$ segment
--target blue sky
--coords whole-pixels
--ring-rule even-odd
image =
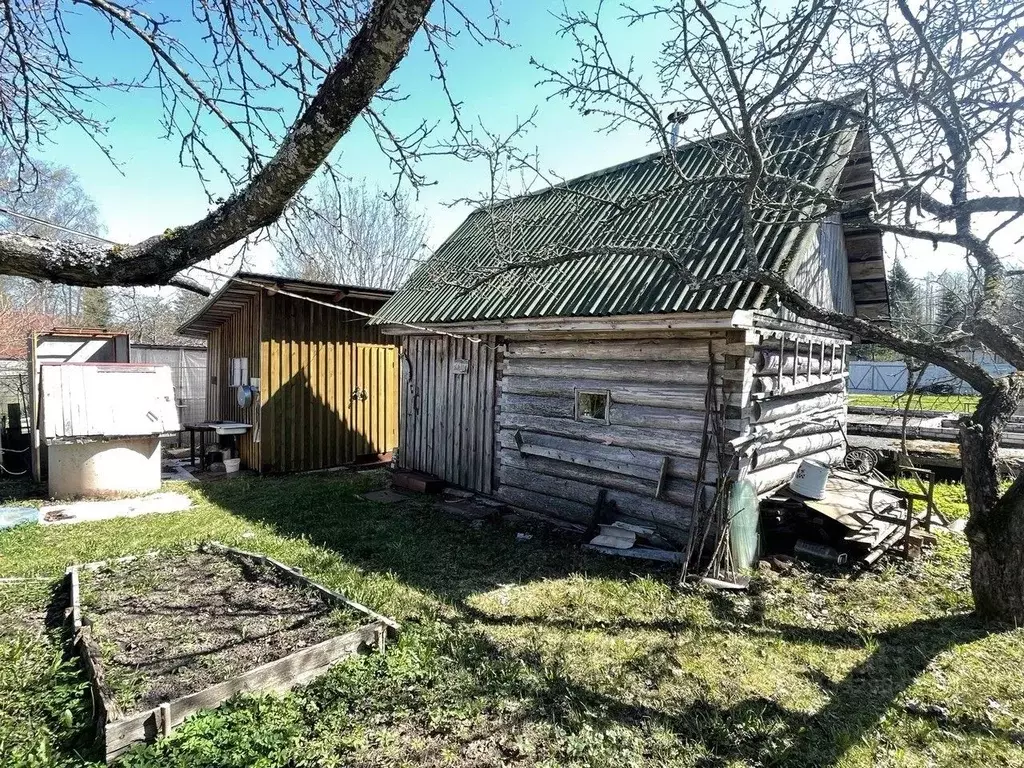
[[[553,65],[568,65],[572,52],[571,44],[556,37],[557,23],[550,10],[561,6],[542,2],[503,3],[500,13],[510,21],[504,33],[511,46],[478,45],[463,35],[449,53],[447,70],[452,90],[464,104],[465,117],[474,122],[481,118],[491,131],[508,131],[517,119],[538,107],[537,128],[529,134],[547,168],[564,177],[582,174],[653,151],[649,138],[632,131],[609,136],[599,133],[600,123],[576,115],[561,99],[549,100],[552,88],[536,86],[541,74],[530,62],[531,56]],[[109,238],[131,242],[195,220],[208,210],[207,198],[194,170],[181,166],[178,140],[162,138],[160,105],[156,93],[104,93],[95,112],[111,119],[106,141],[112,146],[118,168],[78,129],[64,126],[50,135],[53,142],[40,153],[46,160],[71,167],[78,175],[85,191],[97,201]],[[420,191],[418,203],[431,221],[430,245],[437,245],[463,220],[469,208],[449,205],[453,199],[477,194],[489,181],[484,167],[447,157],[428,160],[421,168],[434,185]],[[446,119],[438,83],[429,80],[431,61],[419,37],[394,77],[411,97],[393,110],[392,130],[412,130],[421,117]],[[134,42],[117,37],[82,14],[74,30],[80,56],[88,67],[125,71],[144,67],[147,53]],[[358,123],[336,149],[333,162],[343,173],[388,187],[393,184],[392,172],[365,125]],[[645,48],[653,53],[654,45],[638,31],[616,23],[616,40],[625,52]],[[215,140],[219,156],[241,167],[242,155],[232,137],[224,129]],[[272,252],[258,249],[251,267],[272,268]],[[471,11],[486,7],[487,0],[470,0],[463,6]]]
[[[571,42],[555,36],[558,24],[551,12],[562,5],[542,1],[506,2],[499,9],[509,22],[503,33],[511,46],[478,45],[463,35],[448,54],[448,75],[452,91],[464,105],[464,116],[470,123],[482,119],[489,129],[500,134],[537,108],[536,126],[527,142],[538,150],[542,165],[554,175],[567,178],[597,170],[655,150],[650,137],[634,130],[603,134],[601,121],[575,113],[562,99],[552,98],[552,86],[537,85],[542,75],[530,62],[531,56],[554,67],[567,68],[574,52]],[[160,103],[156,92],[103,93],[95,111],[111,120],[107,138],[118,164],[116,168],[80,130],[67,126],[54,131],[40,155],[52,162],[68,166],[77,173],[85,190],[97,203],[109,238],[129,243],[196,220],[208,211],[207,197],[194,170],[181,165],[178,140],[162,138]],[[456,198],[477,195],[488,183],[486,168],[443,156],[420,166],[434,185],[419,191],[418,204],[431,221],[429,245],[437,246],[468,214],[466,205],[449,205]],[[394,109],[389,124],[396,133],[411,130],[423,117],[446,120],[446,109],[438,84],[431,81],[432,61],[420,36],[393,78],[410,97]],[[144,70],[149,54],[135,41],[115,36],[86,9],[71,20],[76,53],[88,69],[123,73]],[[390,188],[393,183],[392,172],[365,125],[359,123],[342,139],[332,159],[342,173]],[[618,55],[634,55],[639,65],[648,66],[658,52],[658,30],[615,21],[621,10],[610,2],[605,8],[606,29]],[[219,157],[228,165],[241,169],[243,157],[239,146],[225,129],[220,129],[213,140]],[[928,259],[911,258],[907,266],[915,274],[961,266],[959,261],[930,254]],[[251,252],[247,267],[272,271],[275,253],[266,245]],[[462,8],[483,16],[489,0],[464,0]],[[295,108],[283,92],[271,95],[292,114]],[[594,0],[567,0],[570,8],[592,8]],[[177,1],[165,0],[167,9],[178,9]],[[649,75],[648,88],[656,86]]]

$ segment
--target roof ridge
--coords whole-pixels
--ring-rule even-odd
[[[739,236],[737,195],[723,188],[720,195],[708,194],[705,185],[673,184],[673,158],[658,162],[662,152],[639,157],[511,200],[509,207],[493,206],[470,215],[411,277],[377,314],[375,323],[432,323],[549,316],[562,317],[719,311],[754,308],[763,300],[764,286],[748,281],[736,281],[709,288],[695,288],[685,276],[669,268],[651,249],[683,255],[698,280],[736,269],[744,255]],[[840,101],[830,100],[779,115],[763,129],[784,174],[822,189],[834,183],[849,160],[848,151],[866,126],[862,107],[849,103],[856,95]],[[774,264],[785,264],[809,228],[803,215],[779,213],[756,225],[757,253]],[[689,152],[715,138],[687,143],[676,157],[687,177],[713,179],[728,169],[721,146]],[[587,250],[621,242],[644,247],[635,252],[583,257]],[[607,205],[635,194],[640,203],[619,216],[606,217]],[[557,256],[552,262],[531,264],[529,256],[543,254],[547,248]],[[494,280],[458,280],[458,270],[485,277],[492,268]],[[521,208],[523,215],[486,215]],[[568,253],[572,263],[557,260],[558,252]],[[576,192],[585,200],[577,207],[573,201]],[[593,189],[587,178],[599,178]]]
[[[481,205],[471,212],[469,216],[483,211],[492,210],[519,201],[569,187],[580,182],[612,174],[617,171],[662,157],[668,154],[664,149],[656,151],[600,169],[583,174],[528,192],[488,204]],[[763,121],[760,125],[772,125],[802,118],[817,112],[823,112],[830,108],[838,108],[850,102],[861,101],[865,98],[862,90],[833,100],[825,100],[783,113]],[[710,136],[690,141],[671,150],[678,154],[722,139],[728,136],[728,131],[723,130]]]

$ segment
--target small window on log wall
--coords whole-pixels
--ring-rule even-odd
[[[576,390],[576,397],[575,412],[577,421],[590,421],[609,424],[609,413],[610,395],[609,391],[596,391]]]

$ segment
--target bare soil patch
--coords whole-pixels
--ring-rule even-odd
[[[186,552],[156,555],[80,573],[83,615],[93,623],[92,632],[101,650],[107,678],[118,704],[127,713],[143,710],[205,688],[359,626],[366,617],[328,604],[315,592],[286,581],[272,568],[219,554]]]

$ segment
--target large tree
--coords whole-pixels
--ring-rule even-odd
[[[317,185],[307,204],[299,207],[286,220],[274,241],[279,255],[278,265],[280,273],[305,279],[370,287],[397,288],[405,280],[416,260],[421,258],[427,233],[426,218],[416,210],[409,194],[392,195],[365,182],[351,182],[340,186],[328,179],[322,179]]]
[[[978,408],[961,422],[961,453],[970,517],[967,533],[972,550],[972,584],[977,612],[986,617],[1024,623],[1024,474],[1003,491],[997,447],[1004,424],[1024,400],[1024,372],[994,377],[962,350],[983,348],[1024,370],[1024,342],[1005,325],[1020,215],[1024,214],[1022,147],[1024,136],[1024,5],[1009,0],[964,4],[951,0],[850,0],[798,0],[774,11],[758,0],[663,0],[650,9],[624,11],[628,22],[663,40],[652,68],[645,67],[631,50],[620,57],[602,22],[601,10],[563,13],[561,30],[576,46],[572,64],[542,63],[545,81],[585,114],[605,119],[608,130],[626,127],[647,131],[675,172],[679,187],[698,187],[714,204],[736,206],[744,246],[733,271],[708,277],[688,269],[703,238],[661,251],[633,243],[566,246],[535,255],[515,252],[491,275],[466,277],[472,285],[533,263],[572,265],[573,260],[614,252],[665,260],[696,287],[728,286],[740,281],[759,284],[797,315],[940,367],[971,385],[980,395]],[[830,213],[850,218],[846,226],[880,231],[913,254],[940,248],[963,259],[974,290],[957,297],[962,307],[934,333],[910,333],[899,325],[822,309],[781,273],[765,268],[759,260],[758,233],[766,222],[798,227]],[[803,182],[792,148],[774,141],[766,123],[781,114],[829,103],[869,133],[875,171],[874,188],[850,197]],[[723,161],[712,171],[679,167],[665,120],[668,113],[690,140],[718,137],[713,145]],[[609,215],[625,215],[650,201],[640,194],[632,203],[609,202]],[[529,161],[525,155],[499,148],[513,166]],[[863,148],[851,143],[843,151],[843,161],[861,156]],[[495,207],[495,229],[515,219]],[[508,242],[528,241],[522,233]]]
[[[0,273],[86,286],[177,284],[196,287],[178,273],[276,222],[304,184],[327,162],[333,149],[358,119],[365,122],[402,179],[416,183],[423,181],[415,167],[435,124],[426,122],[411,132],[391,128],[387,109],[405,96],[387,83],[418,32],[436,67],[437,96],[446,104],[456,134],[460,132],[459,105],[450,95],[444,70],[445,49],[459,33],[478,41],[497,39],[500,19],[492,6],[472,16],[451,0],[438,0],[436,18],[427,19],[434,0],[274,0],[218,0],[194,4],[186,14],[170,15],[144,1],[84,0],[58,3],[9,3],[0,26],[0,67],[7,85],[1,105],[0,147],[14,152],[24,171],[31,172],[30,153],[56,125],[80,127],[105,151],[116,157],[116,148],[106,144],[96,95],[106,89],[157,91],[163,98],[165,132],[180,139],[182,162],[194,165],[205,180],[213,175],[232,190],[199,221],[171,227],[141,242],[119,246],[65,242],[8,232],[0,235]],[[149,59],[138,72],[124,71],[112,76],[105,60],[81,61],[76,34],[95,34],[77,15],[90,14],[111,30],[111,58],[117,46],[135,46]],[[215,135],[231,136],[244,159],[237,168],[226,162]],[[289,95],[298,113],[291,121],[280,103]]]
[[[96,205],[81,185],[75,173],[69,168],[19,157],[12,148],[0,148],[0,230],[50,240],[68,239],[81,241],[67,230],[76,230],[95,234],[102,233],[103,228]],[[0,275],[0,290],[9,297],[14,307],[24,311],[52,315],[58,321],[71,325],[82,311],[84,295],[81,287]],[[60,230],[39,222],[51,222],[67,229]],[[22,214],[14,217],[10,212]]]
[[[662,0],[646,10],[624,10],[629,21],[663,38],[653,74],[635,67],[635,49],[619,62],[600,24],[599,11],[565,15],[563,30],[578,46],[572,66],[549,66],[546,80],[588,115],[607,118],[610,126],[646,127],[670,163],[673,157],[663,122],[667,111],[684,120],[689,139],[725,132],[729,171],[711,178],[677,168],[679,185],[699,185],[711,200],[736,202],[743,234],[743,263],[730,273],[707,277],[687,271],[685,253],[644,253],[673,263],[695,286],[757,282],[795,313],[944,368],[980,392],[979,407],[961,426],[964,477],[971,514],[972,583],[977,610],[981,615],[1024,623],[1024,478],[1002,491],[997,451],[1002,427],[1024,398],[1024,374],[994,377],[956,349],[966,341],[985,348],[1024,370],[1024,343],[1001,322],[1010,300],[1007,231],[1024,211],[1020,143],[1022,139],[1024,6],[1010,0],[968,4],[949,0],[850,0],[797,0],[774,11],[758,0]],[[234,192],[201,220],[125,247],[83,246],[12,234],[0,235],[0,272],[90,286],[164,283],[180,280],[177,273],[274,222],[357,119],[364,118],[404,175],[417,179],[409,161],[428,127],[403,137],[390,130],[382,106],[402,96],[384,86],[419,31],[438,62],[453,19],[478,38],[494,35],[448,1],[431,24],[431,0],[324,0],[315,4],[300,0],[217,0],[196,5],[204,46],[191,46],[172,36],[173,20],[143,13],[143,1],[82,0],[75,7],[98,15],[153,56],[150,74],[114,81],[87,74],[69,50],[62,2],[9,4],[0,34],[0,68],[10,86],[0,136],[19,154],[54,122],[72,123],[103,137],[90,110],[95,92],[105,87],[158,87],[165,96],[168,131],[181,137],[186,158],[231,178]],[[781,275],[759,264],[756,232],[766,217],[775,220],[787,210],[810,220],[829,213],[869,213],[868,226],[914,243],[958,251],[978,278],[979,294],[964,321],[932,338],[911,338],[881,323],[819,308]],[[877,192],[847,200],[787,177],[764,123],[783,110],[826,102],[839,104],[870,130],[877,172]],[[275,125],[276,105],[255,101],[260,91],[282,87],[298,94],[299,114],[282,132]],[[208,142],[213,128],[235,137],[248,158],[243,171],[224,168]],[[467,139],[439,65],[439,89],[455,112],[456,141]],[[594,255],[580,249],[544,257],[553,263]]]

